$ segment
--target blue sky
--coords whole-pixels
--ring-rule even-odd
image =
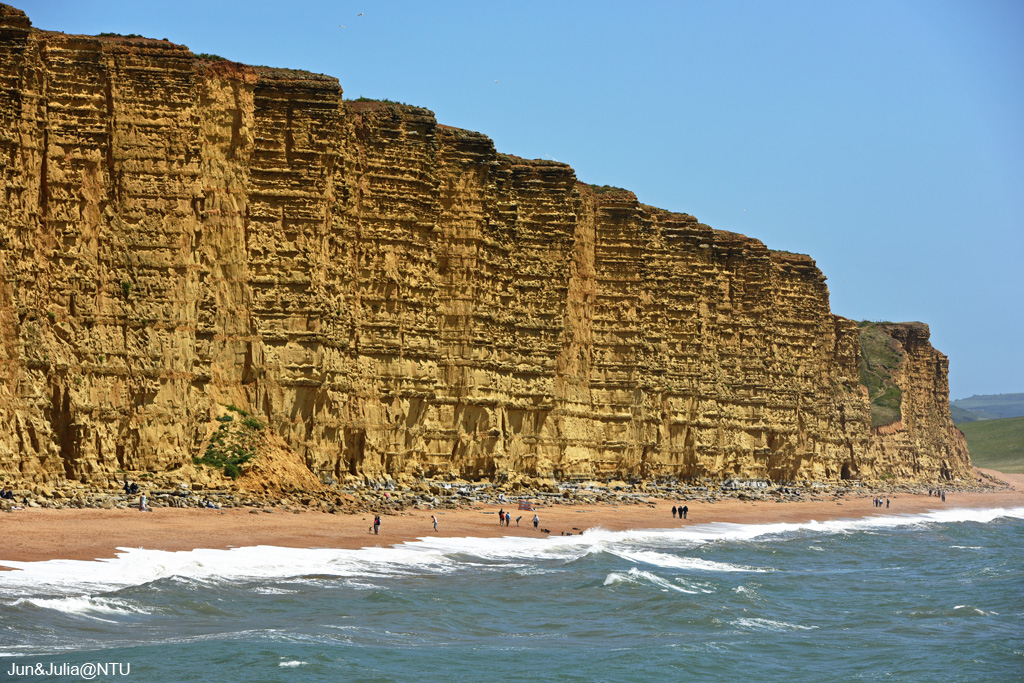
[[[828,278],[833,313],[856,319],[927,322],[935,346],[950,357],[950,398],[1024,391],[1024,3],[1015,0],[777,2],[732,0],[635,3],[567,0],[542,2],[310,2],[6,0],[26,12],[37,28],[73,33],[139,33],[246,63],[305,69],[338,77],[347,97],[387,98],[430,108],[442,123],[486,133],[503,153],[568,162],[582,181],[628,187],[643,203],[692,214],[715,228],[747,234],[772,248],[810,254]]]

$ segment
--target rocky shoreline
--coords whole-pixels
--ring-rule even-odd
[[[170,552],[262,546],[347,549],[390,546],[433,536],[492,538],[573,535],[595,529],[610,531],[671,528],[707,524],[787,524],[888,515],[926,514],[932,511],[974,508],[1024,509],[1024,475],[979,469],[982,481],[973,486],[942,487],[947,499],[927,495],[933,484],[881,486],[802,486],[765,487],[752,482],[635,484],[559,485],[552,482],[525,486],[513,493],[498,486],[455,481],[408,482],[402,487],[349,481],[311,493],[296,490],[270,495],[236,490],[246,477],[216,489],[208,484],[201,491],[194,480],[187,490],[157,475],[142,484],[152,512],[138,511],[138,497],[125,497],[119,487],[90,491],[75,485],[54,487],[53,498],[30,493],[27,500],[37,506],[2,515],[6,536],[0,567],[25,568],[18,563],[62,559],[113,558],[128,547]],[[503,509],[531,520],[538,513],[541,525],[535,529],[531,523],[500,526],[498,512]],[[689,509],[685,522],[672,514],[671,508],[685,503]],[[380,535],[373,534],[372,521],[377,514],[384,520]],[[221,509],[203,509],[204,500],[217,501]],[[536,512],[517,509],[525,497]],[[877,507],[879,497],[891,502],[891,507]],[[20,507],[25,501],[19,494],[14,502]]]
[[[402,486],[387,480],[329,485],[318,491],[294,490],[272,495],[249,491],[227,483],[203,486],[174,480],[166,476],[126,475],[126,480],[140,483],[139,493],[125,494],[122,481],[106,487],[71,482],[53,486],[8,487],[14,498],[0,500],[0,509],[8,512],[21,508],[76,509],[121,509],[138,508],[143,494],[148,508],[251,508],[253,512],[319,511],[329,513],[393,513],[407,510],[464,509],[480,505],[512,504],[525,499],[544,506],[604,504],[654,505],[654,501],[671,500],[712,503],[725,500],[783,502],[840,500],[866,496],[921,495],[940,490],[950,493],[979,493],[1009,490],[1010,485],[991,474],[978,471],[976,482],[909,483],[853,482],[841,484],[813,482],[779,484],[763,481],[727,480],[723,482],[626,483],[622,481],[573,483],[561,482],[517,482],[514,486],[460,481],[422,481]]]

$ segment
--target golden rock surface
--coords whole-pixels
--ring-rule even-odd
[[[565,164],[504,156],[485,135],[439,125],[429,110],[396,104],[344,101],[338,81],[322,75],[200,59],[184,47],[160,40],[76,36],[35,30],[21,11],[0,5],[0,475],[37,484],[108,481],[122,472],[190,470],[231,404],[265,421],[279,466],[282,458],[322,479],[452,477],[470,480],[633,478],[914,481],[970,479],[968,448],[949,417],[946,358],[931,347],[925,325],[888,326],[907,357],[896,378],[902,391],[901,420],[872,430],[856,323],[831,314],[824,276],[808,256],[772,251],[755,239],[712,229],[692,217],[643,205],[628,191],[587,186]]]

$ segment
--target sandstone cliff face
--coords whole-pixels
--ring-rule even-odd
[[[201,453],[221,406],[234,403],[260,416],[305,466],[320,478],[453,475],[471,479],[632,477],[818,479],[897,477],[927,480],[970,476],[967,450],[948,417],[946,362],[916,325],[892,327],[908,358],[898,378],[904,395],[903,423],[871,431],[869,400],[859,380],[860,350],[857,325],[831,314],[824,277],[807,256],[771,251],[757,240],[712,229],[692,217],[641,205],[629,191],[601,191],[578,182],[568,165],[500,155],[486,136],[439,125],[428,110],[390,104],[345,102],[337,80],[315,74],[199,60],[182,46],[147,39],[104,39],[36,31],[20,11],[0,5],[0,224],[0,473],[28,481],[101,480],[121,470],[173,470]]]
[[[919,323],[877,324],[879,328],[891,338],[905,354],[894,379],[902,391],[899,420],[872,429],[871,452],[877,473],[898,479],[916,480],[938,467],[940,479],[953,479],[962,475],[958,465],[967,449],[963,434],[954,426],[948,407],[948,359],[931,346],[929,326]]]

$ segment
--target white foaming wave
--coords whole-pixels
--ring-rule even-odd
[[[677,585],[650,572],[640,570],[634,567],[625,573],[615,572],[608,574],[603,585],[607,586],[611,586],[619,584],[643,584],[652,585],[663,590],[670,590],[690,594],[697,594],[701,591],[691,589]]]
[[[532,537],[510,536],[495,538],[473,537],[426,537],[402,546],[424,550],[432,550],[447,556],[455,554],[470,556],[478,560],[503,562],[525,560],[532,563],[537,560],[572,561],[592,552],[599,552],[614,534],[625,534],[630,532],[607,532],[598,528],[585,533],[568,536],[548,536]]]
[[[756,630],[781,631],[806,630],[815,630],[817,626],[805,626],[781,621],[762,618],[742,618],[731,622],[735,625],[744,628]]]
[[[199,582],[217,582],[231,580],[301,579],[308,576],[362,580],[375,587],[374,580],[394,576],[446,573],[468,566],[479,566],[479,561],[492,561],[508,569],[510,560],[547,560],[570,561],[593,551],[593,545],[578,535],[569,537],[444,538],[430,537],[390,547],[372,547],[355,550],[286,548],[274,546],[254,546],[225,549],[197,549],[189,551],[166,551],[137,548],[119,548],[115,558],[89,561],[73,560],[55,560],[36,562],[0,561],[0,565],[21,571],[0,572],[0,596],[53,595],[80,593],[95,594],[170,578]]]
[[[285,661],[279,662],[278,667],[295,667],[304,666],[308,664],[308,662],[297,660],[293,660],[289,661]]]
[[[372,548],[359,550],[286,548],[273,546],[253,546],[227,549],[200,549],[178,552],[119,547],[116,558],[91,561],[59,560],[36,562],[19,562],[1,561],[0,565],[20,570],[0,572],[0,595],[14,596],[80,593],[94,594],[171,578],[202,582],[218,582],[226,579],[239,580],[279,579],[315,575],[344,578],[391,576],[419,572],[444,572],[453,570],[456,565],[439,553],[402,546],[394,548]]]
[[[22,562],[0,560],[0,565],[22,571],[0,571],[0,596],[15,597],[100,593],[174,577],[195,581],[254,580],[317,576],[372,579],[394,576],[452,572],[467,566],[467,560],[499,563],[504,569],[517,560],[535,566],[538,561],[570,562],[594,553],[637,554],[632,548],[658,546],[678,550],[715,542],[751,541],[765,537],[802,531],[832,534],[936,523],[974,522],[987,523],[1002,518],[1024,519],[1024,507],[1006,509],[958,508],[918,514],[795,523],[748,524],[714,523],[677,529],[614,531],[595,528],[581,535],[542,537],[467,538],[427,537],[397,546],[364,548],[359,550],[282,548],[274,546],[254,546],[225,549],[200,549],[176,552],[119,547],[116,558],[89,561],[69,560]],[[698,560],[642,550],[638,557],[647,564],[713,571],[772,571],[714,563],[699,566]]]
[[[129,614],[150,614],[151,612],[131,602],[122,599],[102,597],[80,596],[73,596],[60,598],[22,598],[14,601],[13,606],[28,604],[39,608],[55,610],[66,614],[79,615],[105,621],[104,616],[123,616]]]
[[[274,586],[255,586],[251,589],[255,594],[272,595],[288,595],[297,593],[297,591],[295,590],[279,588]]]
[[[630,561],[666,568],[687,569],[714,572],[739,572],[762,573],[773,571],[769,569],[724,563],[697,558],[681,556],[651,551],[635,551],[629,552],[613,551],[615,555]]]
[[[755,540],[766,537],[808,531],[825,535],[889,529],[933,523],[990,523],[1003,518],[1024,519],[1024,507],[1009,508],[953,508],[912,514],[876,516],[861,518],[845,518],[795,523],[744,524],[716,522],[677,529],[664,529],[617,533],[628,534],[632,540],[656,543],[670,540],[692,547],[708,543],[728,541],[738,542]]]
[[[462,566],[484,566],[488,563],[500,563],[503,568],[519,568],[527,572],[537,568],[539,562],[568,563],[590,555],[608,552],[615,554],[622,545],[630,545],[645,541],[648,537],[664,539],[658,532],[638,531],[609,531],[598,527],[589,529],[585,533],[566,536],[516,537],[487,538],[479,537],[448,538],[442,537],[426,537],[400,547],[421,550],[432,550],[449,558],[458,557]]]
[[[926,513],[932,518],[928,520],[945,523],[962,522],[990,523],[1002,518],[1009,518],[1024,519],[1024,507],[1015,507],[1013,508],[953,508],[945,510],[938,510]]]
[[[992,611],[986,611],[971,605],[956,605],[953,610],[964,610],[970,613],[981,616],[996,616],[1000,613]]]

